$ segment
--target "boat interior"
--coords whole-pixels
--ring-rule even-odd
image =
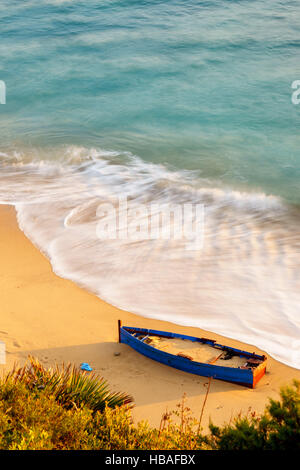
[[[263,362],[263,360],[255,358],[249,354],[250,358],[241,354],[228,347],[214,344],[215,342],[211,340],[208,342],[194,341],[182,338],[166,337],[158,335],[146,334],[147,335],[139,333],[141,332],[131,333],[142,342],[167,353],[179,356],[195,362],[218,365],[218,366],[239,368],[254,369]]]

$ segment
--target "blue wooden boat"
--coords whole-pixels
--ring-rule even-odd
[[[200,338],[163,331],[132,327],[122,326],[119,320],[119,342],[126,344],[145,356],[159,362],[186,372],[221,380],[245,386],[250,388],[254,388],[259,380],[262,378],[266,371],[266,356],[248,352],[219,344],[214,340],[204,338]],[[172,354],[158,348],[155,343],[158,338],[171,340],[178,339],[193,342],[198,347],[203,345],[212,347],[212,359],[205,362],[198,362],[194,360],[186,354],[179,351],[177,354]],[[230,365],[230,360],[233,358],[241,364],[238,367]]]

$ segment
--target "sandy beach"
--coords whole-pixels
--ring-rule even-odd
[[[59,277],[53,273],[50,262],[25,236],[18,227],[14,207],[2,205],[0,209],[0,295],[1,305],[0,328],[0,339],[6,343],[7,361],[5,366],[0,366],[0,372],[10,369],[16,361],[22,365],[29,355],[36,357],[46,366],[71,362],[78,366],[83,362],[88,362],[94,371],[107,379],[112,389],[129,393],[134,397],[135,403],[133,414],[135,420],[148,420],[151,425],[158,426],[163,412],[174,409],[186,392],[187,404],[193,411],[197,418],[200,414],[206,390],[207,379],[182,372],[154,362],[140,355],[126,345],[118,344],[117,320],[121,319],[123,325],[145,327],[183,333],[196,336],[206,336],[228,345],[260,353],[265,353],[254,346],[246,344],[195,328],[189,328],[161,321],[143,318],[110,305],[70,281]],[[212,381],[202,423],[206,428],[210,417],[215,424],[221,424],[228,421],[240,412],[245,413],[250,409],[262,412],[269,397],[277,398],[280,386],[290,383],[294,378],[300,379],[300,371],[278,362],[267,355],[268,359],[267,373],[254,390],[244,388],[240,386],[218,381]]]

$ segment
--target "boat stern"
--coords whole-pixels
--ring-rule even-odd
[[[263,362],[256,367],[253,372],[253,381],[252,388],[256,388],[255,387],[261,378],[265,375],[266,371],[266,357]]]

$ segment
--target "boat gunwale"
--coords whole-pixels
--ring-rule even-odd
[[[265,364],[267,359],[265,355],[260,355],[235,348],[217,343],[213,340],[206,338],[201,338],[185,335],[157,330],[146,329],[142,328],[122,326],[121,328],[140,344],[141,342],[145,348],[150,348],[167,357],[177,358],[191,364],[211,367],[220,369],[235,369],[241,371],[250,372],[253,376],[256,370]],[[254,368],[249,367],[245,368],[237,367],[231,367],[224,365],[210,364],[207,362],[199,362],[174,354],[163,351],[156,347],[150,345],[133,336],[133,332],[142,333],[154,336],[158,336],[171,339],[174,338],[184,339],[205,344],[208,344],[217,349],[221,349],[225,351],[230,351],[235,352],[236,355],[250,359],[258,359],[262,361]]]

